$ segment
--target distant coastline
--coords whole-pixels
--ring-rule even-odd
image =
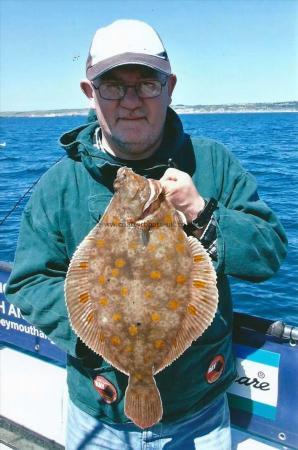
[[[298,112],[298,101],[290,101],[288,102],[262,103],[252,103],[208,105],[187,105],[179,104],[170,106],[179,114],[209,114],[232,113],[251,113]],[[64,109],[52,110],[20,111],[0,112],[0,117],[48,117],[71,116],[87,116],[89,109],[86,108],[82,109]]]

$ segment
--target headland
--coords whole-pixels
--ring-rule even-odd
[[[182,104],[172,105],[170,106],[179,114],[210,114],[233,113],[251,113],[298,112],[298,101],[290,101],[286,102],[262,103],[238,103],[209,105],[186,105]],[[0,117],[48,117],[71,116],[87,116],[89,111],[88,107],[79,109],[66,109],[46,110],[24,111],[16,111],[0,112]]]

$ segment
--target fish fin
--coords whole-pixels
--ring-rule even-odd
[[[161,363],[161,364],[155,367],[154,374],[162,370],[170,364],[176,359],[191,345],[193,341],[199,338],[211,324],[215,316],[218,305],[218,294],[216,282],[216,273],[213,267],[212,262],[210,257],[200,242],[195,237],[187,237],[187,239],[193,261],[190,278],[191,278],[190,299],[186,309],[185,315],[170,350]]]
[[[96,319],[96,311],[95,306],[92,302],[89,290],[89,281],[88,277],[89,271],[90,249],[94,247],[94,242],[100,226],[95,226],[78,247],[73,255],[69,265],[64,287],[65,298],[71,325],[74,331],[91,350],[92,350],[101,356],[104,349],[104,343],[99,325]]]
[[[134,374],[130,374],[129,380],[125,395],[125,415],[129,418],[139,427],[143,429],[148,428],[159,422],[162,418],[163,412],[162,404],[160,394],[153,376],[146,378],[146,384],[142,384],[138,381],[134,381]]]
[[[156,201],[162,192],[162,187],[160,181],[153,179],[147,179],[148,183],[149,183],[150,193],[149,199],[148,199],[143,208],[143,210],[146,210],[150,205]]]
[[[177,221],[182,227],[185,225],[187,225],[187,221],[186,217],[184,213],[178,210],[176,210],[175,213],[176,213]]]

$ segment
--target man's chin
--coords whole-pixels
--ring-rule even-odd
[[[117,148],[122,151],[131,153],[136,154],[145,153],[152,148],[157,148],[160,142],[160,138],[152,139],[152,135],[148,136],[137,136],[135,135],[131,136],[128,134],[125,136],[120,136],[118,137],[114,135],[111,140],[114,144],[115,148]]]
[[[132,129],[125,129],[125,130],[118,133],[116,133],[111,137],[117,141],[129,144],[130,142],[132,145],[137,144],[141,144],[149,140],[150,140],[151,134],[152,133],[144,133],[144,130],[136,128]]]
[[[147,152],[151,147],[151,145],[148,145],[148,142],[145,143],[141,141],[141,142],[122,141],[121,143],[117,142],[117,148],[123,152],[133,154],[141,154]]]

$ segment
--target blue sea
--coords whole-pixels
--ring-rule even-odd
[[[186,131],[192,135],[210,137],[223,143],[231,149],[241,162],[243,166],[257,178],[260,196],[273,208],[280,218],[286,230],[289,241],[288,255],[281,269],[271,280],[259,284],[255,284],[231,279],[235,310],[275,320],[282,320],[293,325],[298,325],[298,295],[297,288],[298,270],[298,210],[297,206],[298,188],[298,113],[249,113],[229,114],[193,114],[181,116]],[[87,118],[78,116],[66,117],[20,118],[0,118],[0,222],[29,188],[53,163],[63,156],[63,151],[57,144],[58,137],[64,132],[85,122]],[[9,218],[0,227],[0,261],[13,262],[21,214],[28,198],[28,194]]]

